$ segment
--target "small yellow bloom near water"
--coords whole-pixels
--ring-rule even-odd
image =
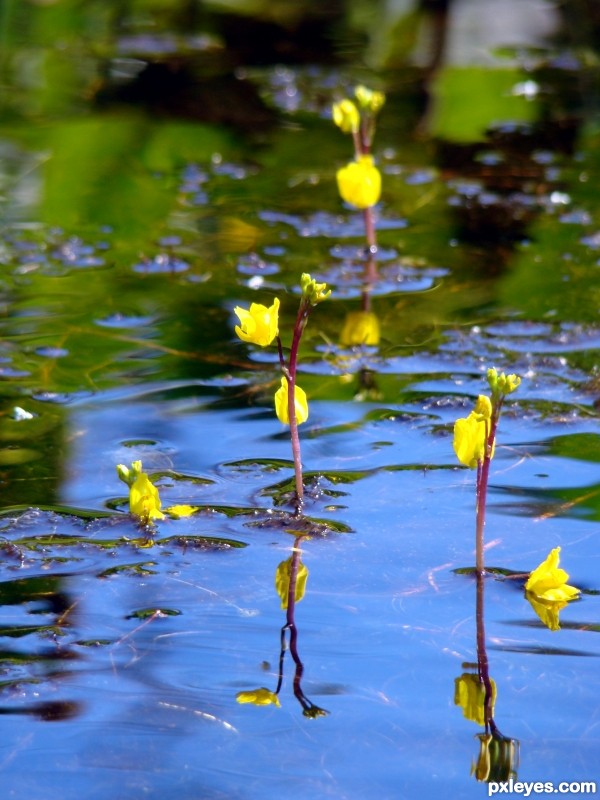
[[[280,303],[279,299],[275,298],[273,304],[269,307],[253,302],[248,310],[238,306],[234,310],[240,321],[240,325],[235,327],[235,331],[238,337],[243,341],[264,347],[270,345],[279,333],[278,322],[278,315]]]
[[[277,694],[263,687],[257,689],[246,691],[241,691],[236,694],[236,699],[239,704],[253,704],[259,706],[263,706],[272,704],[280,708],[280,702]]]
[[[559,567],[560,547],[555,547],[547,557],[530,575],[525,585],[525,589],[540,599],[555,602],[559,602],[572,600],[580,594],[580,590],[567,584],[569,576],[565,570]]]
[[[372,155],[359,155],[356,160],[349,163],[337,171],[337,182],[340,195],[345,202],[360,209],[368,208],[376,205],[380,198],[381,190],[381,174],[375,165]]]
[[[332,115],[335,125],[341,129],[345,133],[357,133],[360,123],[360,115],[355,103],[351,100],[346,98],[332,105]]]
[[[117,474],[129,487],[129,507],[130,513],[134,514],[145,524],[154,519],[164,519],[164,515],[161,510],[161,503],[157,487],[151,482],[148,476],[142,469],[142,462],[139,460],[132,463],[130,469],[121,464],[117,466]]]
[[[530,575],[525,585],[525,594],[533,609],[543,623],[551,630],[555,631],[560,629],[559,614],[569,601],[578,598],[580,590],[566,583],[569,577],[568,573],[563,569],[559,567],[560,547],[553,549],[545,560]]]
[[[357,311],[349,312],[346,316],[340,336],[340,343],[344,346],[348,347],[361,345],[374,346],[378,345],[380,341],[380,329],[379,318],[372,312],[359,310]]]
[[[489,397],[481,394],[477,400],[474,410],[465,418],[461,418],[456,421],[454,427],[454,436],[453,445],[456,456],[462,464],[471,468],[477,467],[478,463],[484,460],[486,452],[486,445],[492,411],[492,406]]]
[[[485,725],[485,687],[477,674],[471,673],[463,673],[461,676],[455,679],[455,686],[454,703],[462,708],[463,716],[467,719],[481,725]],[[496,685],[492,678],[490,680],[492,695],[490,710],[492,717],[496,698]]]
[[[289,392],[287,379],[282,377],[280,387],[275,394],[274,398],[276,415],[282,424],[289,424],[288,396]],[[298,425],[306,421],[309,415],[307,398],[303,389],[296,384],[294,393],[295,401],[295,407],[296,421]]]

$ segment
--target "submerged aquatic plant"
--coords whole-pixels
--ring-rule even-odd
[[[303,273],[300,280],[301,298],[292,334],[292,339],[288,359],[284,355],[283,347],[279,331],[279,299],[275,298],[270,308],[260,304],[252,304],[248,310],[237,306],[235,310],[241,324],[235,327],[235,332],[241,340],[265,347],[276,341],[282,375],[281,384],[274,397],[275,412],[281,423],[289,425],[294,465],[296,494],[295,503],[297,515],[302,511],[304,491],[298,426],[308,419],[309,409],[306,393],[296,382],[299,349],[300,341],[310,313],[314,307],[329,297],[331,292],[325,283],[318,283],[307,273]]]

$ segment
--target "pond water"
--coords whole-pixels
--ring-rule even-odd
[[[594,5],[562,4],[496,1],[497,25],[490,26],[488,3],[342,4],[276,3],[237,17],[236,4],[74,2],[3,4],[0,117],[0,481],[0,716],[3,796],[14,798],[199,798],[213,800],[486,797],[492,781],[599,781],[599,633],[600,407],[600,141],[597,58],[600,27]],[[332,296],[313,310],[300,347],[299,380],[309,397],[310,419],[300,428],[306,497],[302,519],[293,514],[293,465],[289,431],[274,415],[272,398],[280,380],[277,349],[243,343],[234,334],[235,307],[281,300],[280,329],[285,348],[290,345],[303,271],[328,284]],[[379,246],[375,279],[365,287],[363,215],[339,200],[334,172],[352,157],[351,141],[331,123],[331,106],[361,81],[386,92],[373,148],[384,182],[375,217]],[[489,483],[485,581],[475,579],[475,472],[459,465],[452,448],[453,422],[470,412],[490,366],[522,376],[522,385],[505,402]],[[560,630],[549,630],[524,596],[524,579],[555,547],[581,597],[560,611]],[[160,491],[163,507],[192,503],[196,513],[143,529],[128,512],[127,490],[115,468],[139,459]],[[485,731],[454,700],[461,676],[475,673],[483,642],[496,692],[491,770],[484,770]],[[347,346],[343,332],[367,305],[380,324],[378,344]],[[284,561],[307,581],[286,611],[275,584]],[[426,31],[440,47],[426,51]]]

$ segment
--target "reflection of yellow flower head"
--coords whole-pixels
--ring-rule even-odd
[[[380,327],[378,317],[372,312],[359,310],[348,313],[345,319],[344,325],[341,332],[340,341],[343,346],[353,346],[362,345],[375,346],[379,344],[380,338]]]
[[[276,414],[279,420],[284,424],[289,424],[288,394],[289,394],[287,378],[281,377],[281,385],[274,397]],[[304,422],[308,419],[308,404],[306,394],[302,388],[296,385],[294,394],[295,402],[295,409],[296,421],[298,425]]]
[[[463,673],[460,677],[455,679],[455,686],[454,703],[462,708],[464,717],[480,725],[485,725],[485,687],[477,674],[469,673]],[[492,716],[496,697],[496,686],[494,681],[490,679],[492,694],[490,710]]]
[[[489,432],[489,423],[492,411],[491,401],[486,395],[480,395],[477,400],[474,411],[469,414],[467,418],[461,418],[456,421],[454,427],[454,436],[453,445],[456,456],[463,465],[474,468],[485,458],[487,437]]]
[[[261,304],[252,303],[248,310],[237,306],[234,310],[240,321],[240,325],[235,327],[235,332],[241,340],[264,347],[270,345],[278,334],[278,314],[280,302],[276,297],[271,307],[267,307]]]
[[[291,569],[293,556],[279,563],[276,571],[275,578],[275,586],[278,594],[281,600],[281,609],[288,609]],[[308,575],[308,568],[298,559],[296,578],[296,583],[294,589],[294,597],[296,603],[300,602],[304,597]]]
[[[580,590],[566,583],[569,577],[568,573],[559,567],[560,546],[552,550],[547,557],[530,575],[525,585],[525,589],[540,599],[555,602],[569,601],[578,596]]]
[[[347,98],[335,103],[332,108],[332,114],[334,123],[345,133],[355,133],[359,130],[360,118],[359,112],[353,101]]]
[[[499,782],[508,782],[510,778],[516,778],[516,771],[519,759],[519,744],[518,740],[505,737],[498,733],[492,734],[481,733],[476,736],[480,744],[480,750],[477,761],[472,764],[471,773],[477,781],[486,782],[494,781]]]
[[[272,704],[280,707],[280,702],[277,694],[265,688],[260,688],[249,691],[238,692],[236,696],[237,702],[241,704],[253,704],[259,706],[269,705]]]
[[[373,157],[369,155],[361,155],[356,159],[337,171],[337,182],[340,195],[344,201],[360,209],[364,209],[375,205],[379,200],[381,192],[381,175],[374,163]]]

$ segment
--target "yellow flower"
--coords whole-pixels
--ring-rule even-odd
[[[276,414],[279,420],[284,424],[289,424],[288,395],[288,382],[286,378],[282,376],[281,385],[274,396]],[[295,411],[296,421],[298,425],[304,423],[308,418],[308,404],[306,395],[303,389],[296,384],[294,393],[295,403]]]
[[[538,599],[557,603],[566,602],[573,599],[579,595],[580,590],[566,583],[569,577],[568,573],[559,566],[560,546],[552,550],[547,557],[530,575],[525,585],[525,590],[533,595]]]
[[[130,487],[129,504],[131,513],[139,517],[143,523],[147,523],[151,520],[156,519],[164,519],[164,515],[161,511],[161,503],[157,487],[151,482],[147,474],[142,472],[136,478]]]
[[[455,686],[454,703],[462,708],[464,717],[480,725],[485,725],[485,687],[477,674],[471,673],[463,673],[461,676],[455,679]],[[494,680],[490,679],[492,694],[490,712],[492,717],[496,698],[496,686]]]
[[[354,133],[358,131],[360,122],[360,116],[357,108],[353,101],[346,98],[341,101],[333,104],[332,113],[334,123],[345,133]]]
[[[260,688],[249,691],[238,692],[236,696],[237,702],[241,704],[253,704],[259,706],[269,705],[272,704],[280,707],[280,702],[277,694],[265,688]]]
[[[380,327],[378,318],[373,312],[358,310],[360,311],[349,312],[346,316],[340,337],[341,344],[345,346],[365,345],[374,346],[378,345],[380,340]]]
[[[279,563],[276,571],[275,578],[275,584],[277,592],[281,600],[281,609],[287,609],[289,594],[291,569],[293,556]],[[300,602],[304,597],[308,575],[308,568],[300,561],[298,561],[294,594],[296,603]]]
[[[240,325],[235,327],[235,332],[241,340],[264,347],[270,345],[278,334],[278,315],[280,303],[279,299],[275,298],[273,303],[269,308],[261,304],[252,303],[249,310],[237,306],[234,310],[240,321]]]
[[[365,109],[375,115],[383,106],[385,102],[385,94],[379,91],[373,91],[362,85],[358,85],[355,89],[355,95],[360,107]]]
[[[373,157],[369,155],[362,155],[337,171],[337,180],[339,193],[344,201],[360,209],[364,209],[375,205],[379,200],[381,192],[381,174],[374,164]]]

